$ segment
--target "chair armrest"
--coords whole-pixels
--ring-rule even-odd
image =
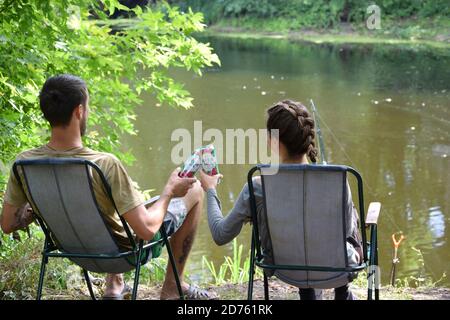
[[[381,208],[381,203],[379,202],[371,202],[369,205],[368,212],[366,218],[366,226],[374,224],[377,225],[380,212]]]
[[[156,195],[158,196],[153,197],[150,199],[145,201],[143,204],[146,208],[149,208],[152,204],[158,200],[159,200],[160,196],[161,195]]]

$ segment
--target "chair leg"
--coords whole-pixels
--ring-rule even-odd
[[[268,278],[266,274],[265,273],[264,271],[264,296],[265,300],[269,300],[269,291]]]
[[[139,244],[138,256],[137,259],[135,272],[133,288],[131,300],[136,300],[137,296],[138,287],[139,283],[140,275],[141,264],[142,254],[143,241],[141,240]]]
[[[368,281],[368,295],[367,300],[373,300],[374,298],[374,287],[376,287],[376,279],[375,281],[376,275],[376,271],[377,273],[376,266],[373,264],[371,264],[368,269],[368,273],[367,277]]]
[[[46,265],[48,261],[48,257],[43,253],[41,264],[39,281],[38,286],[36,300],[41,300],[43,286],[46,269]]]
[[[369,259],[368,278],[368,300],[373,300],[374,296],[373,294],[375,290],[375,297],[380,294],[376,292],[379,290],[377,289],[378,285],[377,281],[379,277],[377,267],[378,262],[377,259],[377,240],[376,225],[371,225],[370,236],[371,237],[370,242],[370,255]]]
[[[254,280],[255,256],[255,248],[254,233],[252,233],[252,237],[250,255],[250,259],[249,274],[248,293],[247,300],[252,300]]]
[[[91,281],[89,276],[88,271],[83,268],[84,269],[82,269],[86,284],[88,288],[89,293],[92,300],[97,300],[96,298],[93,290]]]
[[[250,265],[249,274],[249,280],[248,289],[247,300],[252,300],[253,290],[253,284],[254,286],[253,279],[254,265],[251,261]]]
[[[376,280],[375,295],[375,300],[379,300],[379,290],[378,286],[379,282],[379,279]],[[379,275],[375,276],[378,277],[378,276]]]
[[[380,278],[379,269],[377,268],[375,276],[375,300],[379,300],[379,292]],[[378,268],[378,247],[377,240],[378,242],[377,235],[377,229],[375,229],[376,234],[375,239],[375,253],[374,251],[375,257],[375,264]]]
[[[176,283],[177,289],[179,294],[180,300],[184,300],[184,295],[182,290],[181,283],[177,269],[170,242],[167,237],[167,234],[165,229],[164,222],[161,227],[161,230],[162,234],[167,250],[169,258],[170,263],[172,267],[173,272]]]
[[[137,296],[137,292],[139,283],[140,271],[141,265],[142,264],[138,263],[135,270],[135,274],[133,288],[131,300],[136,300]]]

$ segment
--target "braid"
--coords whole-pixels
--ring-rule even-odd
[[[307,151],[306,153],[313,163],[317,163],[317,150],[315,146],[315,128],[314,130],[315,125],[314,120],[309,113],[305,107],[301,105],[301,107],[297,109],[297,117],[299,124],[300,129],[301,127],[303,142],[304,140],[303,146]]]
[[[284,100],[279,102],[268,110],[269,118],[267,122],[269,130],[277,127],[280,131],[280,139],[287,148],[290,154],[293,155],[306,154],[314,164],[317,160],[318,152],[315,145],[315,125],[314,120],[308,111],[307,108],[300,103],[290,100]],[[287,116],[281,116],[281,113],[287,114],[286,111],[290,114]],[[295,123],[291,120],[296,119]]]

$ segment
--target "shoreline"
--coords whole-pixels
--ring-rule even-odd
[[[439,49],[450,49],[450,38],[442,37],[442,40],[430,39],[406,39],[390,36],[371,35],[366,33],[359,32],[350,28],[343,30],[336,29],[330,30],[327,29],[323,30],[307,29],[300,31],[264,31],[248,29],[248,28],[228,26],[213,25],[206,28],[200,35],[230,38],[253,39],[280,39],[318,44],[326,43],[333,44],[371,44],[394,45],[421,46]]]
[[[443,33],[442,26],[434,26],[422,28],[423,34],[416,36],[411,35],[405,36],[398,35],[398,30],[407,30],[416,24],[414,20],[408,20],[395,24],[391,23],[381,31],[371,31],[354,25],[349,23],[342,23],[335,27],[326,29],[312,28],[305,28],[297,31],[280,29],[271,29],[264,25],[267,21],[262,20],[260,21],[256,20],[249,24],[248,23],[234,20],[223,20],[216,24],[205,25],[205,29],[197,34],[201,36],[210,36],[230,38],[253,39],[282,39],[286,40],[319,44],[327,43],[332,44],[369,44],[392,45],[400,45],[418,47],[426,47],[434,49],[450,49],[450,31]],[[108,20],[108,26],[114,29],[129,28],[133,26],[134,22],[134,18],[120,18]]]

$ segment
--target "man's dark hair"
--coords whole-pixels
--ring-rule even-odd
[[[86,106],[88,96],[88,92],[86,84],[81,78],[68,74],[64,74],[50,77],[44,84],[39,96],[41,109],[44,115],[45,119],[47,119],[52,127],[57,126],[65,126],[69,124],[74,109],[81,104],[81,105]]]

